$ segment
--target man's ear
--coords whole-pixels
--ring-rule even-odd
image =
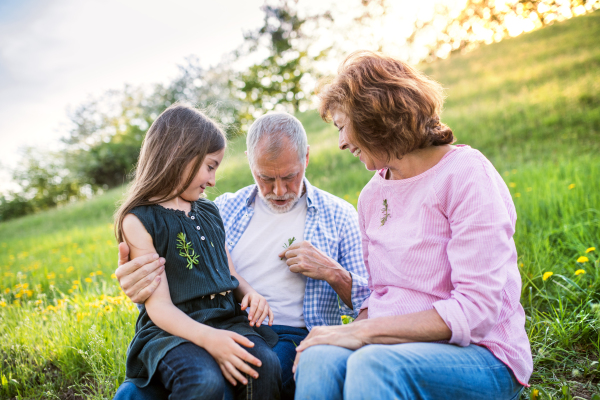
[[[307,168],[309,163],[309,155],[310,145],[307,145],[306,161],[305,168]]]

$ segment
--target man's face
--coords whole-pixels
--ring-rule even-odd
[[[266,147],[262,142],[257,145],[254,155],[255,159],[252,168],[253,175],[259,190],[260,197],[264,199],[266,203],[272,211],[279,213],[289,212],[298,201],[302,194],[303,188],[303,181],[305,170],[308,164],[308,148],[306,158],[303,162],[299,160],[297,150],[290,146],[285,146],[283,150],[273,158],[272,155],[266,154]]]

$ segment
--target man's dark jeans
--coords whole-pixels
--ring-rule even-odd
[[[298,328],[281,325],[273,325],[271,328],[278,334],[279,340],[273,349],[279,359],[281,367],[281,379],[282,385],[281,400],[290,400],[294,399],[295,387],[295,382],[292,371],[293,364],[296,356],[295,348],[299,345],[301,341],[305,339],[308,334],[308,330],[304,328]]]
[[[279,341],[273,349],[279,360],[281,368],[276,368],[281,371],[281,380],[273,375],[280,372],[272,371],[271,377],[282,383],[281,400],[290,400],[294,398],[295,382],[293,377],[292,368],[296,354],[295,347],[307,336],[308,332],[305,328],[297,328],[280,325],[273,325],[272,328],[279,336]],[[119,388],[113,400],[164,400],[168,399],[170,392],[164,388],[159,379],[155,379],[145,388],[137,388],[132,382],[125,382]],[[225,393],[225,399],[234,399],[234,395],[233,386],[227,383]],[[265,368],[263,357],[253,352],[257,345],[252,349],[247,349],[264,363],[262,368]],[[196,346],[198,349],[202,350],[211,361],[216,364],[214,360],[207,352]],[[253,398],[258,399],[269,399],[269,396],[264,397],[260,397],[255,393]],[[263,378],[267,372],[259,371],[260,376],[259,380]],[[217,365],[216,370],[219,374],[215,374],[224,380]],[[200,361],[193,361],[194,367]],[[237,384],[238,389],[245,386]],[[251,340],[259,342],[252,337]],[[174,348],[167,356],[174,350]]]
[[[238,383],[235,387],[225,379],[216,361],[206,350],[192,343],[184,343],[170,350],[159,363],[156,373],[150,385],[144,388],[137,388],[132,382],[126,382],[118,389],[115,399],[134,399],[138,400],[157,399],[198,399],[215,400],[230,399],[249,400],[280,399],[281,375],[279,361],[271,349],[262,338],[254,336],[249,338],[256,346],[246,349],[249,353],[260,359],[262,363],[261,367],[252,366],[259,374],[259,379],[248,378],[248,386]]]

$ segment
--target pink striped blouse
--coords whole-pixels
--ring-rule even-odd
[[[435,308],[452,332],[450,343],[462,346],[473,344],[484,346],[511,369],[522,384],[527,384],[533,369],[530,345],[524,328],[525,314],[520,302],[521,283],[514,240],[516,213],[509,190],[501,177],[489,161],[478,151],[464,145],[457,146],[445,155],[439,163],[422,174],[403,180],[385,180],[386,170],[378,171],[362,191],[358,203],[359,217],[365,263],[369,274],[369,285],[372,293],[361,306],[369,309],[369,318],[407,314]],[[385,213],[384,200],[387,200],[387,220],[382,224]]]

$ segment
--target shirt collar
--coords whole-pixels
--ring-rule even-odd
[[[315,190],[306,177],[303,180],[306,189],[307,201],[307,207],[316,209],[315,196]],[[258,193],[258,186],[254,183],[252,190],[250,190],[249,194],[246,199],[245,205],[248,209],[254,201]]]

